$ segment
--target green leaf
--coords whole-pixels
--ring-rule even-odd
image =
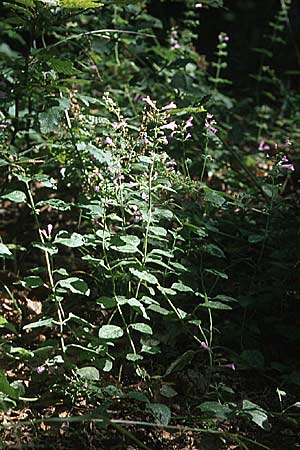
[[[33,289],[41,286],[44,284],[42,279],[38,276],[28,276],[30,277],[25,277],[21,284],[25,287]]]
[[[87,366],[76,370],[76,372],[79,377],[89,381],[98,381],[100,378],[100,374],[98,369],[92,366]]]
[[[248,242],[251,243],[257,243],[262,242],[265,238],[265,236],[254,234],[253,235],[249,235],[248,238]]]
[[[17,333],[17,331],[14,325],[8,322],[4,317],[0,316],[0,328],[5,328],[13,332],[13,333]]]
[[[171,419],[171,412],[170,408],[166,405],[159,403],[149,403],[147,406],[147,410],[152,414],[155,419],[159,421],[162,425],[168,425]]]
[[[13,388],[9,383],[6,376],[3,371],[3,370],[0,369],[0,392],[14,399],[18,399],[19,395],[18,394],[18,389]]]
[[[60,231],[56,236],[54,242],[54,243],[58,243],[66,246],[71,248],[75,248],[83,246],[85,241],[83,236],[77,233],[74,233],[70,234],[65,231]]]
[[[154,304],[150,305],[147,309],[162,315],[168,315],[169,313],[170,312],[166,309],[158,305]]]
[[[74,75],[79,74],[82,72],[74,68],[73,62],[69,60],[57,58],[56,57],[52,57],[48,59],[48,61],[56,72],[61,73],[67,75]]]
[[[205,191],[205,202],[211,203],[213,206],[217,207],[221,207],[225,202],[225,200],[223,196],[220,192],[212,190],[208,188],[206,188]]]
[[[100,202],[96,201],[94,201],[87,205],[81,204],[76,205],[82,209],[86,210],[88,214],[94,218],[99,218],[103,216],[104,214],[104,210],[103,206],[101,206]]]
[[[156,226],[149,226],[149,233],[151,233],[155,235],[156,236],[165,237],[167,234],[167,230],[165,228]]]
[[[40,129],[42,134],[48,134],[52,132],[57,130],[57,128],[61,120],[61,116],[62,112],[60,108],[56,106],[49,109],[49,110],[45,112],[41,112],[38,116],[40,125]]]
[[[62,211],[66,211],[71,209],[71,205],[67,203],[62,200],[58,199],[48,199],[50,200],[42,201],[38,202],[36,205],[37,207],[48,206],[53,207],[51,208],[56,209]]]
[[[179,394],[177,392],[177,391],[171,387],[171,386],[167,384],[163,384],[159,391],[161,395],[167,398],[172,398]]]
[[[213,298],[221,301],[224,302],[237,302],[239,301],[234,298],[233,297],[221,294],[218,295]]]
[[[114,308],[117,304],[116,300],[115,298],[107,297],[103,297],[105,296],[98,298],[96,301],[96,303],[100,305],[101,308],[106,309],[110,309]]]
[[[87,285],[85,281],[77,277],[70,277],[59,281],[58,283],[62,288],[69,289],[71,292],[88,296],[90,294],[90,290]]]
[[[38,321],[28,324],[24,326],[23,327],[24,330],[28,329],[32,329],[42,327],[51,327],[57,323],[51,318],[47,318],[49,319],[42,319]]]
[[[252,422],[253,422],[266,431],[270,431],[271,427],[269,422],[268,421],[268,416],[266,412],[263,408],[256,404],[248,400],[243,400],[242,408],[242,412],[244,413],[251,418]]]
[[[13,202],[20,203],[26,202],[26,196],[24,192],[22,191],[17,190],[3,195],[0,197],[9,200]]]
[[[140,333],[152,335],[153,333],[152,329],[148,324],[142,323],[135,323],[130,325],[133,329],[140,332]]]
[[[98,335],[100,339],[110,340],[111,339],[116,339],[122,337],[124,333],[121,327],[113,325],[104,325],[99,329],[99,333]]]
[[[73,9],[78,9],[97,8],[102,7],[104,4],[96,0],[59,0],[59,5],[64,8]]]
[[[225,258],[225,255],[222,249],[220,249],[217,245],[211,244],[209,244],[204,247],[204,251],[205,251],[209,254],[215,256],[219,258]]]
[[[205,413],[210,417],[225,420],[229,419],[232,415],[233,412],[232,409],[227,406],[221,404],[217,402],[212,401],[208,401],[203,403],[196,408],[198,408],[204,413]]]
[[[130,266],[129,270],[132,274],[133,275],[139,279],[140,281],[144,281],[150,284],[159,284],[158,279],[152,274],[145,271],[140,271],[131,267]]]
[[[6,245],[5,245],[1,243],[0,244],[0,257],[11,256],[12,254]]]
[[[143,356],[141,355],[136,354],[132,353],[128,353],[126,356],[126,358],[129,362],[130,361],[134,362],[143,360]]]
[[[169,375],[174,372],[177,372],[183,370],[186,366],[190,364],[195,355],[195,351],[191,350],[188,350],[177,358],[176,360],[172,362],[165,372],[164,377],[168,376]]]
[[[263,368],[265,364],[264,356],[263,355],[260,351],[256,350],[245,350],[241,353],[240,358],[240,360],[242,364],[248,367],[257,368]]]
[[[180,292],[194,292],[192,288],[184,284],[180,281],[179,283],[173,283],[171,287],[171,289],[173,289]]]
[[[125,236],[114,236],[111,240],[111,244],[110,248],[119,252],[124,253],[134,253],[139,251],[138,246],[140,243],[140,239],[136,236],[132,235],[129,235]]]
[[[37,242],[32,244],[34,248],[35,247],[38,248],[43,251],[49,253],[51,256],[59,252],[56,246],[49,242],[47,242],[41,243]]]
[[[206,111],[206,109],[202,106],[198,107],[194,107],[178,108],[169,110],[166,112],[170,115],[175,115],[192,114],[205,113]]]
[[[208,301],[204,303],[199,306],[204,307],[210,309],[227,310],[231,310],[232,308],[232,307],[226,304],[220,302],[212,301]]]
[[[205,272],[209,273],[217,277],[219,277],[223,279],[228,279],[228,275],[226,273],[218,271],[219,270],[213,269],[205,269]]]

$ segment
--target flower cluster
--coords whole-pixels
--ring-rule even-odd
[[[214,119],[212,114],[208,113],[207,114],[205,121],[205,126],[211,133],[216,134],[217,130],[215,127],[215,126],[217,123],[215,119]]]
[[[181,47],[179,41],[178,33],[177,30],[173,29],[171,32],[170,38],[169,41],[170,44],[172,49],[175,50],[180,48]]]
[[[284,154],[281,159],[278,163],[277,165],[282,168],[294,171],[295,169],[293,164],[289,162],[289,161],[286,155]],[[271,147],[268,143],[267,145],[263,139],[259,142],[258,151],[262,152],[266,152],[266,157],[269,158],[270,156],[268,152],[269,151],[271,150]],[[288,139],[283,145],[278,145],[276,142],[274,145],[274,150],[276,151],[280,148],[284,149],[292,144],[291,143]]]

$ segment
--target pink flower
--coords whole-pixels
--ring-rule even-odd
[[[176,128],[177,130],[177,125],[175,121],[173,121],[171,122],[161,126],[160,128],[163,129],[169,129],[167,130],[175,131]]]
[[[224,365],[224,367],[232,369],[234,372],[236,369],[235,364],[233,363],[228,364]]]
[[[120,122],[114,122],[113,121],[112,126],[114,129],[118,129],[122,127],[127,126],[127,125],[126,121],[122,119]]]
[[[111,146],[112,144],[113,146],[113,141],[110,137],[106,137],[105,140],[105,142],[106,144]]]
[[[265,145],[265,141],[263,140],[261,140],[259,144],[258,151],[265,151],[270,150],[270,146],[269,145]]]
[[[156,109],[157,109],[156,106],[156,101],[151,100],[151,99],[148,95],[146,98],[145,96],[142,100],[150,106],[151,108]]]
[[[42,229],[40,232],[45,238],[50,240],[51,239],[51,235],[53,230],[53,226],[52,224],[48,224],[47,229],[48,230]]]
[[[294,171],[295,170],[294,165],[288,162],[288,159],[286,155],[283,155],[282,159],[281,160],[278,164],[280,167],[286,169]]]
[[[133,222],[136,223],[140,223],[138,222],[142,221],[142,216],[140,215],[135,215],[133,218]]]
[[[186,122],[183,129],[185,130],[190,127],[193,127],[193,122],[192,124],[193,120],[193,118],[191,115],[188,120]]]
[[[162,106],[162,111],[163,111],[171,109],[176,109],[177,107],[177,106],[172,100],[172,102],[168,104],[163,107]]]
[[[229,38],[226,33],[223,32],[219,34],[218,38],[220,42],[229,41]]]
[[[279,166],[285,169],[288,169],[294,171],[295,169],[293,164],[282,164]]]
[[[216,120],[213,119],[213,115],[209,113],[208,112],[205,121],[205,126],[209,131],[210,129],[211,133],[216,134],[217,130],[217,129],[213,126],[217,124]]]
[[[180,45],[178,39],[178,35],[177,31],[173,29],[171,33],[170,41],[171,47],[172,49],[176,49],[180,48]]]
[[[201,348],[205,350],[209,351],[209,347],[203,340],[200,344]]]
[[[166,137],[164,137],[162,142],[164,146],[165,145],[169,145],[167,144],[169,143]]]

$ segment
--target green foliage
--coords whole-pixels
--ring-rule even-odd
[[[273,336],[284,354],[287,347],[293,349],[299,337],[299,323],[290,328],[289,317],[296,316],[294,303],[299,293],[299,219],[298,188],[291,183],[300,159],[295,150],[299,142],[299,95],[289,89],[272,64],[276,45],[284,46],[290,2],[284,1],[271,26],[271,35],[265,37],[269,45],[254,49],[262,56],[258,73],[254,77],[258,95],[246,94],[242,101],[228,75],[231,41],[223,31],[218,35],[215,54],[208,63],[195,47],[199,11],[222,6],[222,0],[203,0],[201,8],[190,1],[184,2],[185,13],[179,18],[156,17],[147,2],[47,1],[20,0],[16,2],[4,2],[0,24],[1,47],[0,118],[1,214],[6,218],[0,243],[1,297],[15,315],[1,312],[0,324],[2,357],[17,374],[21,367],[27,375],[26,396],[42,401],[49,391],[74,405],[79,401],[99,409],[106,417],[127,398],[138,403],[137,415],[145,415],[164,427],[175,419],[172,398],[189,412],[194,410],[214,428],[222,421],[248,420],[266,431],[270,430],[268,408],[257,405],[225,385],[236,386],[232,373],[276,371],[278,384],[299,385],[299,370],[289,371],[290,359],[274,355]],[[3,410],[21,405],[25,386],[10,382],[11,371],[0,371],[0,406]],[[107,383],[118,379],[114,386]]]

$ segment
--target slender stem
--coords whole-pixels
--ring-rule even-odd
[[[65,349],[66,349],[63,335],[64,317],[64,312],[60,302],[57,298],[55,292],[55,286],[53,278],[51,263],[49,254],[46,249],[44,252],[46,264],[50,287],[56,301],[57,312],[59,324],[60,332],[60,339],[62,352],[65,353]],[[37,211],[35,205],[32,193],[28,182],[26,182],[27,191],[30,205],[34,216],[38,231],[39,237],[42,243],[45,244],[44,236],[43,235],[41,229]]]

